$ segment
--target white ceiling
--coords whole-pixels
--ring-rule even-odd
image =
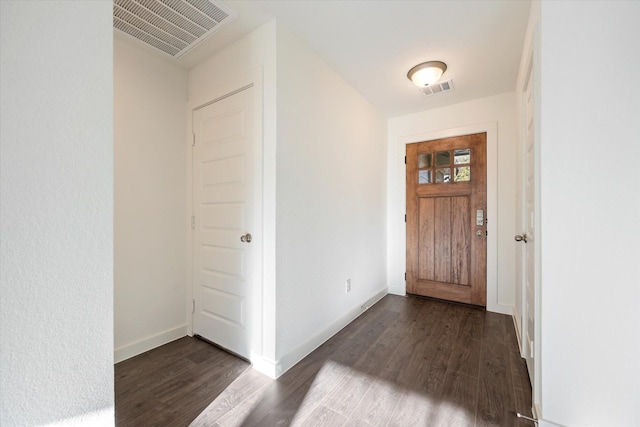
[[[475,0],[453,1],[415,0],[411,1],[355,0],[294,1],[255,0],[247,1],[223,0],[223,3],[238,14],[238,18],[177,61],[165,55],[167,59],[188,69],[263,24],[274,18],[298,35],[304,42],[318,53],[328,64],[387,117],[393,117],[444,106],[514,90],[518,71],[530,6],[530,0],[507,0],[493,1]],[[406,73],[413,65],[430,60],[444,61],[448,68],[442,79],[453,79],[454,91],[426,97],[407,79]]]

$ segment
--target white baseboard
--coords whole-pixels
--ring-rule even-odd
[[[538,421],[538,426],[541,427],[565,427],[565,425],[561,424],[541,418],[541,408],[539,404],[535,404],[534,406],[533,404],[532,411],[534,416]]]
[[[496,313],[501,314],[512,315],[513,313],[513,307],[511,306],[498,304],[496,303],[487,303],[486,309],[487,311]]]
[[[145,352],[183,337],[187,335],[187,324],[169,330],[161,332],[155,335],[147,337],[118,348],[114,350],[114,363],[117,363]]]
[[[519,350],[522,357],[522,339],[521,332],[520,317],[519,317],[515,307],[513,307],[512,316],[513,321],[517,339],[518,345]]]
[[[261,368],[266,368],[271,372],[264,372],[254,364],[255,368],[273,378],[277,378],[288,370],[346,326],[381,299],[388,293],[388,289],[384,288],[376,293],[370,298],[352,309],[343,316],[312,337],[278,360],[275,364],[268,366],[268,362],[262,365]]]
[[[273,360],[269,360],[262,357],[253,355],[250,360],[251,360],[252,368],[272,379],[277,379],[277,362]]]
[[[388,292],[389,294],[401,296],[406,296],[406,288],[404,287],[389,287]]]

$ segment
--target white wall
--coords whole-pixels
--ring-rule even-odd
[[[640,183],[638,123],[640,116],[640,52],[638,48],[640,3],[636,2],[541,2],[541,121],[542,275],[541,279],[542,417],[564,425],[592,425],[623,426],[640,425],[640,363],[640,245]]]
[[[187,73],[188,72],[116,37],[114,43],[114,262],[115,358],[117,362],[186,335],[185,282],[186,209],[185,200],[186,172],[186,153],[185,140],[186,118],[184,112],[187,95]]]
[[[255,244],[261,244],[262,258],[262,275],[261,292],[257,293],[255,300],[259,305],[254,307],[254,317],[258,321],[253,330],[259,330],[252,345],[252,355],[251,360],[256,368],[270,375],[274,376],[276,331],[275,320],[276,303],[275,298],[275,233],[275,216],[276,108],[276,93],[275,89],[276,75],[276,56],[275,51],[276,23],[273,21],[264,25],[189,71],[188,83],[189,98],[187,116],[187,131],[191,133],[191,109],[203,104],[240,87],[249,80],[257,84],[256,94],[262,97],[263,125],[263,166],[262,176],[254,177],[254,182],[261,183],[262,198],[254,201],[257,217],[262,210],[263,224],[256,224],[256,229],[251,230]],[[188,177],[191,173],[191,164],[189,156],[187,163]],[[191,201],[191,188],[187,185],[187,199]],[[190,268],[188,272],[188,283],[191,283]]]
[[[1,52],[0,71],[1,115],[0,214],[1,218],[0,381],[0,424],[4,426],[59,425],[113,425],[113,203],[113,111],[112,6],[110,2],[4,2],[0,3]]]
[[[327,338],[348,319],[361,312],[361,305],[378,294],[386,294],[386,212],[386,119],[294,35],[279,25],[277,31],[277,279],[277,355],[283,370]],[[344,283],[349,277],[352,282],[352,291],[347,295]]]
[[[515,299],[515,243],[513,239],[515,232],[516,154],[518,138],[516,111],[516,93],[511,92],[494,96],[405,116],[390,119],[388,134],[388,229],[388,244],[387,255],[389,292],[405,295],[404,275],[406,262],[405,233],[405,204],[404,183],[405,169],[403,153],[405,143],[415,137],[420,138],[445,134],[450,129],[497,127],[496,146],[493,153],[488,140],[488,197],[487,228],[495,244],[488,240],[488,290],[487,309],[511,315]],[[496,197],[497,212],[491,212],[492,197]],[[498,235],[492,236],[492,231]]]
[[[386,293],[385,272],[385,120],[311,51],[273,20],[189,71],[189,106],[193,108],[222,94],[244,75],[260,72],[262,76],[263,115],[262,236],[255,240],[262,243],[263,261],[261,348],[253,348],[252,360],[257,368],[273,376],[278,376],[363,310],[360,306],[373,296]],[[344,290],[347,277],[352,279],[353,291],[347,295]]]

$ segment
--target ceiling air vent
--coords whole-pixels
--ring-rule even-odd
[[[427,97],[433,95],[445,92],[453,91],[453,84],[452,80],[447,80],[445,81],[436,83],[420,89],[423,94],[423,96]]]
[[[236,14],[218,1],[208,0],[113,0],[113,24],[116,29],[170,55],[175,58],[179,58],[217,31],[236,18]]]

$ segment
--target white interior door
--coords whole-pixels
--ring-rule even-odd
[[[257,275],[253,268],[257,235],[251,235],[253,229],[253,149],[258,132],[255,126],[256,110],[255,89],[251,86],[194,111],[193,116],[194,145],[193,150],[193,278],[194,308],[193,321],[194,333],[249,360],[250,354],[251,299],[255,291]]]
[[[524,286],[523,325],[524,329],[523,344],[523,350],[532,384],[535,382],[535,369],[534,365],[535,353],[535,340],[536,302],[535,298],[536,239],[535,217],[536,211],[536,175],[535,132],[533,88],[533,71],[531,71],[528,78],[528,82],[525,93],[525,126],[524,151],[525,155],[524,164],[524,205],[525,218],[523,222],[525,228],[524,233],[521,237],[524,244]]]

